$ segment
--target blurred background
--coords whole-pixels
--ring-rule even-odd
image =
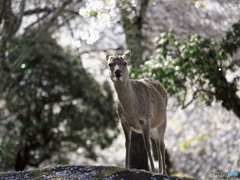
[[[165,87],[169,94],[168,117],[168,124],[165,140],[167,155],[168,174],[184,174],[192,177],[203,178],[210,177],[212,172],[240,172],[240,93],[239,89],[240,69],[240,0],[234,0],[97,0],[93,1],[87,0],[0,0],[0,170],[25,170],[31,168],[62,164],[68,164],[124,166],[125,150],[125,139],[115,111],[116,107],[116,96],[108,75],[108,68],[105,58],[106,51],[110,50],[115,54],[122,54],[127,48],[133,52],[130,64],[130,77],[135,78],[141,78],[150,77],[159,80]],[[138,139],[133,142],[137,148]]]

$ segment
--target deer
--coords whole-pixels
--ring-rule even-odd
[[[142,134],[144,142],[144,146],[147,152],[148,157],[150,161],[151,169],[154,172],[156,172],[154,165],[150,147],[150,136],[155,140],[157,148],[159,168],[159,173],[167,175],[165,164],[165,151],[164,136],[167,124],[166,115],[166,108],[168,100],[167,93],[163,86],[157,81],[153,79],[149,78],[137,80],[129,78],[129,75],[127,65],[131,57],[131,51],[127,50],[122,56],[116,55],[109,51],[106,54],[106,58],[109,68],[109,72],[110,78],[113,82],[115,90],[117,94],[118,99],[117,108],[117,114],[120,120],[123,130],[125,137],[126,156],[125,157],[125,168],[129,168],[130,149],[131,141],[131,134],[132,130],[138,133]]]

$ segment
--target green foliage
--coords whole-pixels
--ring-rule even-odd
[[[213,40],[196,35],[192,35],[184,41],[177,40],[172,31],[163,34],[156,40],[156,56],[148,61],[146,61],[141,70],[139,69],[133,69],[132,73],[136,77],[152,77],[160,81],[168,91],[169,95],[176,97],[179,103],[183,108],[187,106],[196,99],[201,101],[210,106],[214,99],[221,102],[223,107],[229,110],[232,109],[236,113],[234,107],[240,105],[239,99],[236,94],[237,92],[237,83],[240,77],[238,74],[230,82],[226,78],[226,72],[230,73],[236,71],[240,66],[240,61],[239,57],[232,57],[237,51],[240,46],[240,23],[238,23],[233,25],[233,30],[227,33],[225,37],[219,42],[214,42]],[[188,96],[192,94],[191,98]]]
[[[40,42],[33,44],[34,50],[17,71],[12,73],[4,89],[5,111],[9,112],[9,116],[2,121],[3,126],[1,130],[0,146],[1,152],[5,154],[0,157],[1,167],[13,166],[16,160],[15,167],[18,170],[23,168],[27,165],[37,166],[44,160],[49,159],[55,155],[59,157],[58,162],[65,157],[60,153],[63,151],[75,151],[80,147],[85,148],[89,157],[96,158],[97,156],[94,151],[94,147],[99,144],[101,148],[105,148],[110,145],[116,136],[118,131],[115,130],[117,123],[115,112],[114,102],[111,89],[107,81],[101,86],[83,67],[78,57],[61,48],[49,35],[42,37]],[[25,47],[26,42],[31,39],[32,35],[31,33],[20,38],[16,39],[17,45],[13,46],[9,46],[8,57],[10,61],[14,62],[18,55]],[[113,133],[110,129],[114,129]]]

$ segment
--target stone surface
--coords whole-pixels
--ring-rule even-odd
[[[23,179],[40,180],[54,180],[73,179],[90,180],[94,179],[95,180],[198,180],[196,179],[187,178],[179,177],[162,175],[157,173],[153,173],[148,171],[122,168],[107,166],[58,166],[54,167],[24,171],[16,171],[0,172],[0,180],[19,180]]]

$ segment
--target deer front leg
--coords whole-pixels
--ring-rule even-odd
[[[130,153],[131,137],[131,127],[127,125],[124,123],[122,123],[122,125],[125,137],[125,142],[126,140],[125,144],[126,150],[125,165],[125,168],[129,168],[129,161]]]

